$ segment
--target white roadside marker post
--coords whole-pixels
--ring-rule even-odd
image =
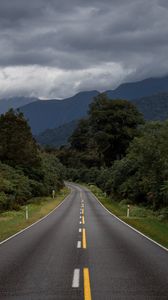
[[[26,220],[28,220],[29,217],[28,212],[28,206],[26,206],[25,215]]]
[[[52,190],[52,197],[54,200],[55,196],[55,190]]]
[[[129,218],[130,214],[130,205],[127,205],[127,218]]]

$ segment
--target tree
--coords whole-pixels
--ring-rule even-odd
[[[32,135],[31,130],[22,113],[13,111],[15,110],[10,109],[7,113],[0,115],[0,160],[8,163],[12,165],[16,165],[27,166],[31,165],[32,167],[38,165],[40,161],[38,153],[38,148],[34,139]]]
[[[69,140],[71,144],[71,147],[68,152],[73,151],[73,156],[71,162],[71,166],[73,167],[82,165],[88,167],[96,166],[100,166],[100,162],[98,152],[97,145],[93,136],[92,129],[89,119],[81,119],[77,127],[74,131],[72,135]]]
[[[89,108],[88,117],[80,121],[77,127],[73,133],[70,139],[71,146],[69,150],[75,150],[76,152],[75,157],[78,157],[78,160],[87,167],[108,167],[112,165],[114,160],[122,158],[125,154],[130,142],[138,133],[139,125],[144,123],[144,121],[142,116],[133,104],[126,100],[111,100],[107,98],[106,94],[101,94],[95,98]]]
[[[89,123],[88,119],[81,119],[78,124],[77,128],[74,131],[69,140],[71,144],[72,148],[73,148],[79,151],[85,151],[87,149],[88,145],[88,140],[90,139],[91,135]]]
[[[111,191],[113,195],[120,200],[124,198],[128,198],[133,202],[144,204],[156,209],[167,205],[168,201],[168,187],[167,183],[168,181],[168,122],[161,123],[159,122],[152,122],[145,125],[142,129],[141,135],[132,141],[128,149],[126,157],[114,163],[112,167],[110,176],[111,186]]]

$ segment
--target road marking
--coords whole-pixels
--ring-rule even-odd
[[[82,224],[85,224],[85,220],[83,215],[82,218]]]
[[[84,228],[83,230],[82,233],[83,231],[82,239],[83,249],[86,249],[87,248],[86,243],[86,231]]]
[[[83,216],[80,216],[80,220],[82,217]]]
[[[151,242],[155,244],[167,252],[168,252],[168,248],[165,247],[160,244],[144,234],[130,225],[125,222],[109,211],[99,200],[90,190],[91,195],[92,193],[93,198],[95,198],[104,209],[111,215],[119,221],[134,231],[144,237]]]
[[[83,270],[84,282],[84,300],[91,300],[92,298],[91,299],[91,294],[90,281],[89,270],[88,268],[84,268]]]
[[[73,289],[74,288],[78,288],[80,283],[80,269],[74,269],[73,277],[72,284]]]
[[[85,188],[84,192],[85,191],[88,191],[93,197],[93,198],[97,200],[102,207],[110,214],[119,221],[131,229],[145,238],[159,247],[167,252],[168,252],[168,248],[165,247],[160,244],[146,235],[141,232],[125,222],[109,211],[98,199],[89,189]],[[78,189],[78,187],[76,184],[75,187],[76,188]]]
[[[82,210],[82,215],[84,215],[84,207]]]
[[[11,236],[4,240],[0,242],[0,246],[1,245],[5,243],[18,235],[19,235],[25,231],[29,229],[35,225],[42,221],[57,210],[60,206],[64,204],[64,203],[68,198],[69,197],[72,195],[73,191],[71,188],[71,193],[65,197],[65,199],[57,206],[50,212],[48,214],[37,221],[33,223],[27,227],[23,229]]]
[[[79,230],[80,234],[82,231],[82,229],[80,227]]]
[[[78,241],[77,244],[77,248],[81,248],[81,241]]]
[[[82,224],[81,220],[79,223],[80,224]]]

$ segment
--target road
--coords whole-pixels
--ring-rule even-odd
[[[108,213],[88,190],[73,184],[70,184],[72,191],[65,201],[53,212],[49,216],[25,231],[4,243],[0,245],[0,299],[42,300],[45,299],[68,300],[84,299],[84,300],[143,299],[168,299],[168,252],[161,248],[133,230]]]

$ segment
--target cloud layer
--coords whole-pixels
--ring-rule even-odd
[[[103,1],[95,0],[61,0],[35,0],[0,0],[0,97],[16,95],[36,96],[44,98],[58,98],[67,97],[81,90],[87,90],[96,89],[101,91],[114,88],[122,82],[141,79],[151,76],[160,76],[168,73],[168,2],[164,0],[107,0]]]

